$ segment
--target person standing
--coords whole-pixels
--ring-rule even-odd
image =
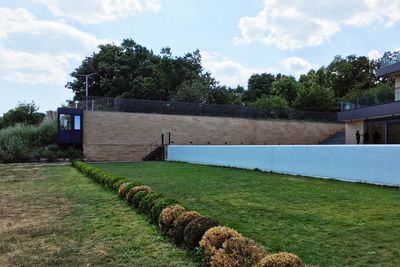
[[[363,138],[363,140],[364,144],[368,144],[369,142],[369,135],[368,130],[364,133]]]
[[[360,140],[361,136],[359,130],[357,130],[356,133],[356,138],[357,144],[360,144]]]

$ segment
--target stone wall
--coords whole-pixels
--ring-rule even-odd
[[[249,144],[268,144],[272,145],[285,144],[316,144],[338,131],[343,130],[345,124],[335,123],[301,122],[297,121],[262,120],[237,118],[215,117],[170,115],[135,113],[99,112],[85,111],[84,120],[84,140],[83,145],[85,158],[91,161],[140,161],[145,155],[145,147],[161,136],[161,132],[171,132],[171,141],[175,144],[209,144],[213,145],[226,144],[232,145]]]

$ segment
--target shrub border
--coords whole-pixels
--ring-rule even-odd
[[[160,228],[158,223],[160,215],[164,209],[179,204],[178,201],[171,199],[153,191],[149,193],[142,191],[138,191],[133,197],[134,200],[136,195],[137,204],[133,205],[130,203],[125,202],[132,207],[138,212],[147,216],[151,224],[156,224]],[[117,192],[119,191],[119,187],[125,183],[130,183],[136,185],[144,186],[139,182],[110,174],[96,167],[84,162],[76,160],[71,163],[71,166],[75,168],[82,173],[96,182]],[[207,259],[203,249],[199,245],[193,249],[193,244],[186,244],[185,240],[183,240],[183,245],[186,249],[194,251],[193,256],[197,257],[200,253],[203,263],[210,264]],[[200,215],[198,218],[206,218],[213,219],[208,217]],[[267,254],[269,256],[277,254]],[[297,257],[297,255],[286,253],[292,255]],[[194,219],[187,224],[189,225]],[[203,235],[207,233],[207,229]],[[289,264],[284,266],[290,266]],[[252,240],[247,238],[245,239]]]

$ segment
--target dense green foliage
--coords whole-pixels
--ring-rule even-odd
[[[33,103],[20,103],[14,108],[3,114],[3,117],[0,117],[0,129],[15,126],[16,124],[33,125],[38,125],[44,120],[45,114],[38,112],[38,107]]]
[[[44,158],[50,161],[60,158],[77,159],[82,157],[82,153],[81,150],[70,148],[59,148],[57,145],[57,130],[55,122],[47,122],[49,123],[44,123],[39,126],[17,124],[17,125],[5,128],[0,130],[0,162],[21,162],[35,160],[39,160],[40,158]]]
[[[159,56],[131,39],[125,39],[120,46],[114,44],[100,45],[99,51],[86,58],[82,63],[71,75],[75,79],[65,85],[75,93],[75,99],[80,99],[85,95],[84,88],[84,79],[78,75],[95,73],[90,79],[90,96],[122,97],[139,99],[162,100],[218,104],[234,104],[265,108],[289,108],[299,110],[324,111],[334,111],[339,109],[339,103],[343,98],[347,98],[355,92],[360,93],[366,92],[378,84],[384,84],[393,88],[393,81],[386,79],[379,79],[375,76],[380,63],[363,56],[351,55],[345,58],[337,55],[327,67],[323,66],[317,70],[311,70],[306,74],[301,75],[298,81],[293,77],[280,74],[262,73],[253,74],[249,77],[247,91],[243,87],[231,88],[219,84],[209,73],[205,72],[201,64],[201,56],[199,50],[178,57],[173,55],[170,48],[163,48]]]
[[[199,211],[203,215],[218,219],[221,224],[231,227],[261,244],[270,252],[288,251],[299,255],[305,263],[323,266],[399,266],[400,252],[400,223],[398,219],[400,215],[400,195],[398,189],[361,184],[253,171],[168,162],[150,162],[146,163],[123,164],[119,163],[96,165],[109,172],[131,178],[140,177],[140,181],[150,186],[157,192],[176,199],[187,208]]]

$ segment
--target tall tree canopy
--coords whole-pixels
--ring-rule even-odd
[[[17,124],[23,124],[36,125],[40,124],[43,120],[46,114],[38,112],[38,107],[32,102],[30,103],[20,103],[14,108],[9,110],[8,112],[4,113],[2,119],[0,116],[0,128],[4,128],[16,125]]]
[[[391,95],[390,91],[393,87],[393,81],[387,78],[381,79],[376,78],[376,72],[379,67],[379,61],[371,60],[364,56],[351,55],[346,57],[336,56],[330,64],[302,75],[297,79],[293,77],[280,74],[275,75],[270,73],[254,73],[248,80],[248,87],[246,91],[243,87],[232,88],[219,84],[209,73],[205,72],[201,64],[201,56],[198,49],[183,56],[173,56],[170,47],[162,48],[159,56],[131,39],[125,39],[121,45],[109,44],[99,46],[99,51],[86,58],[82,63],[71,75],[74,79],[65,86],[75,93],[74,99],[81,99],[85,94],[84,78],[80,75],[94,73],[89,82],[89,96],[125,97],[129,98],[159,100],[168,100],[220,104],[234,104],[268,108],[288,108],[300,110],[331,111],[337,111],[341,100],[365,94],[375,94],[383,90],[385,96]]]

